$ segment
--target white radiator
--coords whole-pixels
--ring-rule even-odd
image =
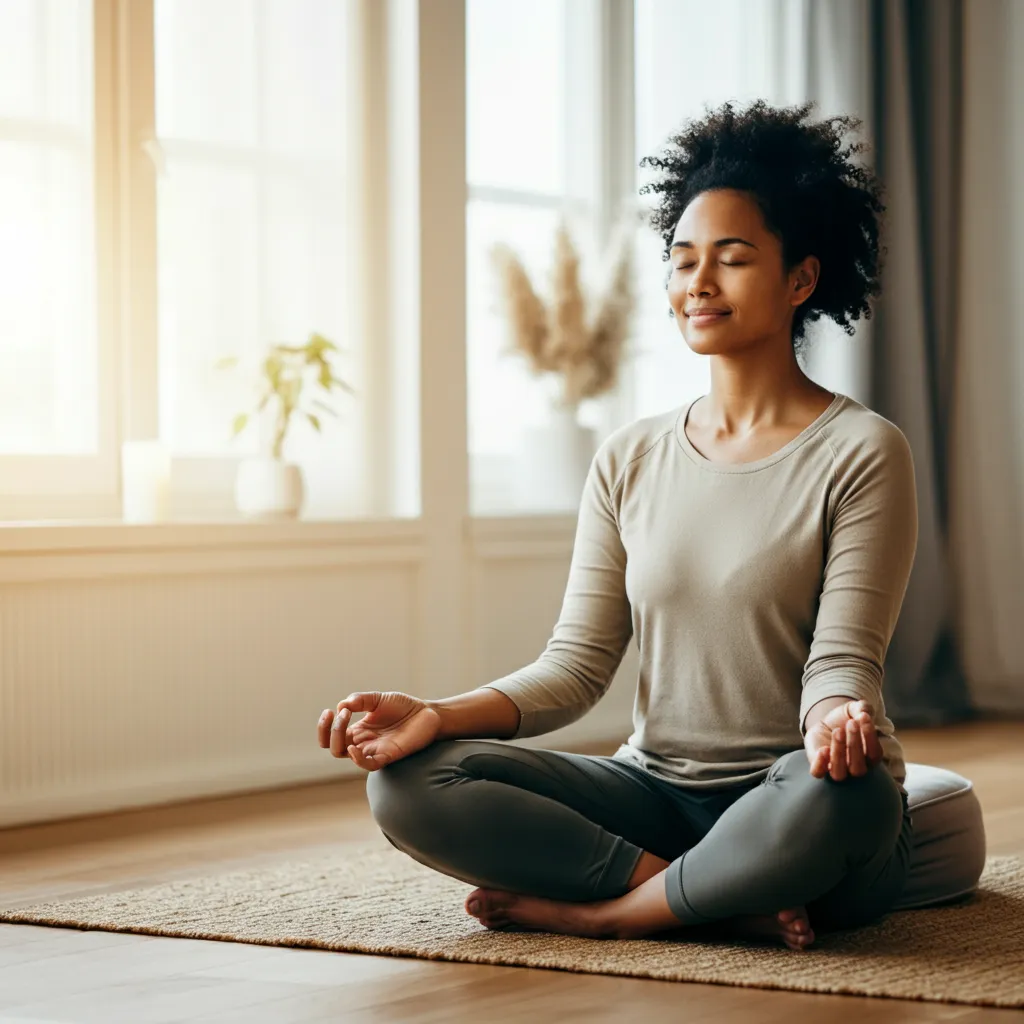
[[[54,551],[0,555],[0,827],[349,774],[361,778],[363,770],[318,748],[314,729],[320,712],[354,690],[400,689],[436,698],[481,685],[535,659],[548,639],[562,600],[572,542],[561,538],[494,539],[466,547],[464,564],[451,569],[465,580],[468,613],[438,608],[424,588],[423,546],[398,536],[392,543],[360,541],[324,548],[299,544],[288,550],[207,544],[204,549]],[[618,679],[599,706],[574,726],[523,743],[556,747],[623,739],[628,734],[634,664],[628,656]],[[417,652],[427,649],[422,631],[441,623],[445,636],[461,637],[467,659],[462,678],[447,675],[443,663],[429,672]]]

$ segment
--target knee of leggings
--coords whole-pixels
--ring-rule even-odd
[[[878,763],[863,776],[850,776],[840,782],[827,778],[813,781],[810,792],[818,810],[818,817],[833,835],[839,834],[851,849],[862,849],[866,852],[872,852],[880,846],[895,842],[901,830],[903,809],[901,796],[897,784],[885,767]]]
[[[367,797],[372,816],[385,835],[400,837],[421,814],[428,799],[427,791],[430,783],[427,762],[435,760],[437,752],[430,748],[426,749],[367,773],[366,784]],[[429,758],[426,750],[432,751]]]

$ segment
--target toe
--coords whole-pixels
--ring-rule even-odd
[[[494,890],[476,889],[467,898],[466,907],[469,912],[477,916],[484,915],[504,914],[514,903],[516,899],[516,894]]]

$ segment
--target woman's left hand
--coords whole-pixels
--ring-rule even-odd
[[[882,748],[872,719],[873,707],[865,701],[850,701],[832,710],[810,728],[805,735],[805,746],[812,776],[822,778],[829,774],[834,781],[843,781],[848,775],[862,776],[883,758]]]

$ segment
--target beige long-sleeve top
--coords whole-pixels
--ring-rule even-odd
[[[691,404],[620,427],[601,444],[592,462],[581,499],[571,565],[560,615],[545,649],[535,662],[486,685],[507,694],[522,712],[517,737],[536,736],[564,726],[583,716],[607,691],[633,634],[638,639],[639,665],[631,736],[614,754],[684,787],[705,788],[760,781],[780,755],[803,746],[806,714],[815,702],[834,695],[871,701],[887,767],[902,789],[906,764],[882,697],[883,663],[906,590],[917,544],[917,507],[913,458],[901,429],[847,395],[838,395],[814,422],[773,455],[740,465],[710,462],[695,449],[682,429]]]

